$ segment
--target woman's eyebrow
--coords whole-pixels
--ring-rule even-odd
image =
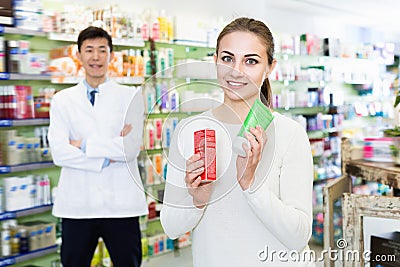
[[[257,54],[247,54],[243,56],[245,57],[249,57],[253,56],[260,57],[260,58],[262,57]]]
[[[260,58],[262,57],[257,54],[245,54],[244,57],[249,57],[253,56],[260,57]],[[225,50],[220,53],[225,53],[230,55],[233,56],[234,56],[234,54],[228,51]]]
[[[228,51],[225,51],[225,50],[220,53],[226,53],[232,56],[234,56],[234,54]]]

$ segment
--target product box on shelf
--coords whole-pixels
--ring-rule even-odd
[[[319,55],[320,53],[320,41],[318,36],[310,33],[305,33],[307,34],[302,34],[300,37],[300,54],[303,55]]]
[[[34,105],[34,117],[37,118],[49,118],[50,107],[50,103],[42,102],[38,101],[37,103],[35,100]]]
[[[396,138],[386,137],[366,137],[368,138],[364,138],[364,142],[363,153],[364,160],[378,162],[393,162],[392,153],[390,147],[391,145],[395,145],[395,142]]]
[[[14,23],[13,16],[14,18],[13,2],[15,1],[9,0],[3,0],[1,1],[0,2],[0,20],[2,25],[13,25]]]
[[[324,38],[323,41],[323,55],[325,56],[340,57],[341,48],[340,45],[340,39],[336,38]]]
[[[16,165],[26,163],[38,162],[45,161],[51,161],[51,156],[47,151],[46,153],[42,152],[41,141],[42,141],[39,136],[31,137],[26,137],[17,135],[17,130],[0,130],[1,160],[3,165]],[[49,148],[43,147],[44,150]],[[42,154],[46,154],[43,158]],[[41,131],[41,128],[37,128]]]
[[[51,246],[55,245],[56,241],[56,225],[54,222],[40,221],[30,221],[24,223],[19,226],[25,228],[26,228],[30,236],[29,241],[29,245],[30,251],[32,251]]]
[[[0,36],[0,73],[3,72],[7,71],[6,70],[5,54],[4,37],[2,36]]]
[[[30,86],[16,85],[14,89],[16,93],[17,107],[17,112],[16,119],[26,119],[33,118],[34,116],[34,105],[33,100],[32,87]]]

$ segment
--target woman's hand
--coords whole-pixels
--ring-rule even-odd
[[[259,126],[255,128],[251,128],[250,131],[252,133],[245,133],[246,137],[250,144],[250,147],[243,143],[243,147],[246,152],[246,156],[244,157],[238,155],[236,162],[237,174],[237,178],[242,190],[246,190],[252,185],[257,167],[261,159],[264,146],[267,140],[267,136],[265,131]]]
[[[200,159],[200,154],[195,154],[188,159],[186,163],[186,171],[185,182],[189,193],[193,198],[193,203],[196,207],[201,209],[206,206],[210,198],[212,190],[212,186],[211,183],[201,183],[201,179],[200,175],[204,172],[204,161]]]

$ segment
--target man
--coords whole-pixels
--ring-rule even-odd
[[[107,77],[108,65],[113,56],[112,39],[105,30],[95,27],[88,27],[79,34],[77,56],[85,70],[85,79],[75,86],[63,90],[55,95],[51,104],[49,132],[48,136],[53,157],[54,163],[62,167],[53,212],[54,216],[62,218],[62,234],[61,259],[63,267],[84,267],[89,266],[99,238],[103,239],[115,267],[139,267],[141,263],[141,235],[139,225],[139,216],[144,215],[148,212],[145,196],[137,165],[137,159],[142,141],[143,119],[143,99],[140,91],[116,83]]]

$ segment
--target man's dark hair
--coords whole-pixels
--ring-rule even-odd
[[[114,51],[113,50],[112,39],[110,35],[104,30],[102,28],[91,26],[90,26],[85,29],[81,31],[78,37],[77,43],[78,47],[78,51],[81,52],[81,47],[83,42],[88,39],[92,39],[103,38],[107,39],[109,47],[110,47],[110,52]]]

